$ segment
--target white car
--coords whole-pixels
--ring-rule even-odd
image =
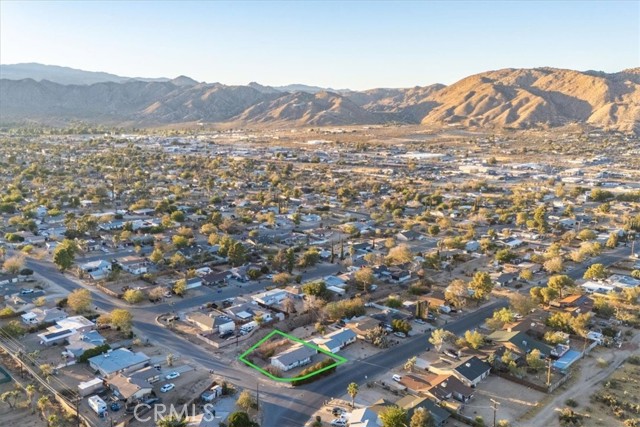
[[[400,338],[405,338],[408,336],[405,333],[401,332],[395,332],[394,335]]]
[[[347,421],[344,419],[340,418],[337,418],[332,421],[331,422],[331,426],[340,427],[344,427],[347,425]]]
[[[179,377],[180,375],[180,373],[174,371],[166,375],[165,378],[167,380],[171,380]]]
[[[160,392],[165,393],[175,388],[175,384],[171,383],[169,383],[164,385],[160,388]]]
[[[400,382],[402,378],[400,375],[394,374],[392,377],[393,380],[397,382]]]

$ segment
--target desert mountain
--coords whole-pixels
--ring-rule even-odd
[[[0,78],[13,80],[32,79],[38,81],[47,80],[53,82],[67,85],[71,84],[82,85],[86,85],[104,82],[114,82],[121,83],[133,80],[146,81],[167,81],[170,79],[164,78],[133,78],[120,76],[103,72],[94,72],[65,67],[35,63],[23,63],[19,64],[0,64]]]
[[[417,123],[436,126],[453,125],[468,127],[507,128],[551,127],[572,123],[579,123],[610,129],[640,132],[640,69],[631,69],[611,74],[592,71],[582,72],[560,69],[539,68],[535,69],[505,69],[473,75],[448,86],[435,85],[405,89],[375,89],[364,91],[333,91],[307,86],[302,90],[295,84],[291,90],[252,83],[246,86],[199,83],[185,76],[166,81],[148,81],[134,80],[66,85],[45,80],[26,79],[18,80],[4,78],[0,80],[0,122],[4,123],[31,120],[53,123],[80,120],[107,123],[130,123],[144,126],[201,121],[207,122],[252,124],[329,125],[373,124],[394,122]]]
[[[640,123],[640,86],[638,69],[627,70],[612,74],[545,68],[533,69],[506,69],[473,75],[435,93],[428,98],[438,105],[425,115],[422,124],[460,124],[464,126],[482,126],[522,128],[541,125],[556,126],[573,122],[590,124],[600,127],[609,127],[627,131],[637,129]]]

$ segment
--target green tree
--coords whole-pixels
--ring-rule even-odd
[[[448,342],[452,342],[455,338],[455,335],[449,331],[442,329],[437,329],[431,332],[431,336],[428,341],[435,347],[436,351],[440,351],[443,345]]]
[[[408,418],[406,410],[395,405],[384,408],[379,414],[380,419],[382,422],[382,427],[406,427],[408,421],[407,418]]]
[[[67,304],[70,309],[77,313],[83,313],[89,311],[92,303],[92,299],[90,291],[86,289],[76,289],[70,293],[67,297]]]
[[[603,264],[598,263],[596,264],[592,264],[585,272],[583,276],[584,279],[593,280],[597,280],[604,279],[608,276],[608,272],[606,268],[605,268]]]
[[[560,273],[564,270],[564,265],[562,257],[558,256],[557,256],[547,260],[544,264],[544,266],[545,270],[551,273]]]
[[[179,279],[174,283],[173,287],[173,291],[176,295],[180,295],[180,296],[184,295],[187,291],[187,283],[186,279]]]
[[[359,387],[357,383],[353,382],[352,382],[348,385],[347,390],[347,392],[351,398],[351,403],[352,409],[354,406],[354,402],[359,390]]]
[[[368,290],[369,286],[374,283],[375,277],[372,269],[368,267],[363,267],[356,271],[354,275],[354,278],[356,282],[360,287],[364,291]]]
[[[464,335],[464,338],[467,344],[472,348],[477,350],[478,349],[484,344],[484,336],[480,333],[476,331],[473,331],[467,330]]]
[[[476,272],[472,280],[469,284],[469,289],[474,291],[473,297],[478,300],[484,299],[490,294],[493,289],[493,283],[490,276],[488,272]]]
[[[127,332],[131,331],[132,326],[133,322],[133,316],[128,310],[122,309],[114,309],[110,314],[110,323],[115,327],[123,331]]]
[[[180,235],[174,235],[172,238],[172,242],[176,249],[180,249],[185,248],[189,245],[189,240],[187,237]]]
[[[318,250],[314,248],[311,248],[303,253],[298,263],[301,268],[305,268],[313,266],[319,261],[320,256]]]
[[[24,257],[20,256],[15,256],[8,258],[4,261],[3,266],[4,270],[11,274],[17,274],[24,266],[24,261],[25,263]]]
[[[129,289],[124,293],[123,298],[123,300],[130,304],[136,304],[141,302],[144,298],[144,294],[141,290],[133,289]]]
[[[62,271],[69,269],[73,264],[75,256],[76,250],[77,249],[75,245],[72,241],[65,239],[54,249],[53,256],[53,261],[58,267]]]
[[[164,259],[164,252],[159,248],[155,248],[149,257],[149,260],[155,264],[157,264],[161,263]]]
[[[618,234],[616,233],[611,233],[609,236],[607,241],[605,245],[607,248],[612,249],[618,246]]]
[[[259,427],[258,423],[251,421],[251,420],[246,412],[242,412],[238,411],[233,413],[229,415],[228,420],[228,427]]]
[[[161,419],[157,421],[157,427],[186,427],[188,424],[185,418],[178,418],[175,416],[167,416],[169,417],[164,417]]]
[[[533,272],[529,269],[524,269],[520,272],[519,277],[521,280],[530,281],[533,279]]]
[[[406,361],[404,365],[404,369],[409,372],[413,372],[413,370],[417,362],[417,357],[415,356],[413,356]]]
[[[435,422],[430,412],[424,408],[417,408],[414,412],[411,418],[410,422],[409,427],[435,427]]]
[[[387,261],[391,264],[404,264],[412,261],[414,257],[412,252],[407,245],[402,244],[391,249],[386,257]]]
[[[292,275],[288,273],[284,272],[282,272],[274,275],[272,280],[276,285],[281,286],[285,286],[290,283],[293,279]]]
[[[247,390],[243,390],[240,394],[236,402],[237,406],[247,412],[256,406],[256,403],[254,399],[252,394]]]
[[[243,246],[241,242],[235,241],[229,248],[227,255],[231,264],[234,266],[238,266],[243,264],[246,259],[246,250],[244,246]]]
[[[541,356],[541,352],[537,349],[533,349],[526,357],[526,361],[529,368],[531,370],[534,372],[538,372],[545,367],[545,363]]]
[[[558,294],[560,298],[562,298],[564,289],[575,285],[575,283],[569,276],[565,275],[555,275],[550,277],[548,281],[547,286],[555,290]]]
[[[508,249],[504,249],[498,250],[495,255],[495,260],[499,262],[500,263],[507,263],[516,258],[516,255]]]
[[[595,240],[597,236],[595,232],[589,229],[583,229],[577,234],[577,238],[582,241],[588,241]]]

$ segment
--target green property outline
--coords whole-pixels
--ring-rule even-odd
[[[315,345],[283,332],[277,329],[275,329],[266,336],[251,347],[238,357],[239,360],[248,366],[254,369],[273,380],[281,382],[291,382],[306,379],[328,370],[336,367],[348,362],[348,359],[338,355],[334,354]],[[310,347],[336,360],[336,362],[321,369],[300,377],[288,378],[284,378],[275,376],[246,359],[244,358],[251,353],[263,343],[275,335],[279,335],[290,340],[300,343],[308,347]]]

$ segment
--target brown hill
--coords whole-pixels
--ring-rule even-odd
[[[64,85],[47,81],[0,79],[0,122],[5,123],[33,120],[51,123],[78,120],[106,123],[133,123],[144,126],[199,121],[222,123],[279,123],[300,126],[371,124],[392,122],[421,123],[434,126],[453,125],[472,127],[507,128],[549,127],[577,123],[616,130],[640,132],[640,68],[634,68],[611,74],[593,71],[581,72],[561,69],[540,68],[536,69],[505,69],[473,75],[449,86],[437,85],[404,89],[374,89],[360,92],[348,91],[291,92],[259,85],[239,86],[199,83],[183,76],[170,81],[155,82],[135,81],[98,83],[89,85]]]
[[[539,69],[505,69],[471,76],[435,93],[430,99],[439,104],[422,119],[423,124],[458,124],[466,126],[526,128],[532,126],[556,126],[574,122],[591,124],[600,127],[607,127],[627,131],[637,129],[640,118],[640,85],[638,81],[639,74],[631,70],[613,74],[582,72],[560,69],[543,68]]]

